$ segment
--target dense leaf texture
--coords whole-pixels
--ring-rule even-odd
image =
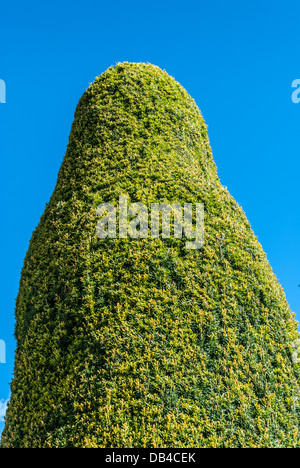
[[[165,72],[152,65],[124,63],[108,70],[88,88],[78,105],[66,155],[59,173],[57,186],[34,234],[24,263],[16,309],[16,331],[17,347],[12,391],[2,443],[4,447],[285,447],[299,446],[299,365],[292,362],[292,342],[298,338],[297,327],[282,290],[242,210],[219,181],[208,140],[207,129],[197,106],[184,89]],[[142,202],[149,206],[151,202],[205,203],[205,246],[200,250],[186,250],[186,239],[120,239],[100,240],[96,234],[96,207],[103,202],[118,204],[119,194],[128,194],[131,202]]]

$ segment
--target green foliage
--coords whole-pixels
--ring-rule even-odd
[[[299,447],[299,365],[293,361],[294,343],[299,337],[295,320],[289,308],[282,290],[243,212],[219,180],[209,144],[206,126],[196,104],[179,84],[165,72],[152,65],[124,63],[108,70],[88,88],[78,105],[66,155],[59,173],[57,186],[34,234],[24,263],[16,309],[16,331],[17,347],[12,391],[2,443],[4,447]],[[96,207],[105,201],[118,205],[119,195],[125,195],[133,202],[142,202],[148,206],[153,202],[205,203],[205,246],[200,250],[185,250],[185,239],[120,239],[100,240],[96,234]]]

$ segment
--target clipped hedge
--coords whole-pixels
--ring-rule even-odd
[[[293,344],[299,337],[295,320],[286,301],[285,296],[242,210],[219,180],[209,143],[206,125],[196,104],[182,87],[164,71],[153,65],[124,63],[108,69],[85,92],[77,108],[66,155],[59,173],[56,188],[33,235],[23,268],[16,308],[16,333],[17,345],[12,391],[1,447],[293,447],[299,446],[299,364],[292,362]],[[119,194],[128,194],[131,202],[142,202],[149,206],[151,202],[205,203],[205,246],[200,250],[186,250],[185,239],[99,239],[96,234],[98,204],[108,202],[118,205]]]

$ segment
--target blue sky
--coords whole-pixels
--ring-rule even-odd
[[[220,0],[212,1],[192,0],[188,2],[165,0],[147,2],[129,1],[45,1],[1,2],[1,31],[0,79],[5,80],[7,91],[7,104],[0,104],[1,211],[0,252],[2,265],[1,280],[0,339],[5,340],[7,349],[7,364],[0,364],[0,432],[13,369],[14,349],[14,308],[23,260],[32,234],[55,186],[57,174],[65,152],[75,107],[81,95],[92,81],[109,67],[121,61],[150,62],[163,68],[186,88],[198,104],[208,125],[210,139],[221,180],[245,211],[286,294],[292,310],[300,317],[300,266],[299,235],[300,105],[292,102],[292,82],[300,77],[300,54],[299,1],[247,1]]]

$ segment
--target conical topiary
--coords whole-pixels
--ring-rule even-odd
[[[88,88],[78,105],[66,155],[59,173],[56,189],[34,234],[24,263],[16,309],[16,332],[17,346],[11,400],[8,407],[2,447],[288,447],[299,446],[299,370],[293,345],[298,338],[297,326],[281,288],[242,210],[219,181],[209,144],[205,123],[196,104],[179,84],[165,72],[152,65],[124,63],[108,70]],[[202,249],[186,249],[186,238],[99,238],[96,229],[99,219],[98,205],[106,202],[118,207],[120,195],[127,195],[130,203],[139,202],[150,208],[150,203],[203,203],[205,211],[205,241]]]

